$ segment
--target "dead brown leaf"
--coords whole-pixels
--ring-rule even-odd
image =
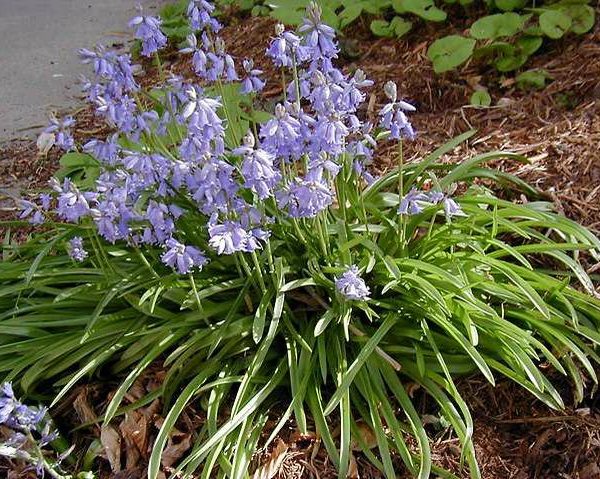
[[[138,463],[140,458],[146,456],[148,439],[148,424],[147,417],[142,413],[138,411],[130,411],[125,414],[125,418],[121,423],[119,427],[122,437],[125,442],[126,464],[127,469],[135,467]]]
[[[161,459],[162,465],[166,468],[170,467],[176,463],[190,447],[191,443],[191,434],[173,430],[169,438],[167,445],[162,454]]]
[[[275,447],[271,453],[267,462],[257,469],[254,474],[252,479],[271,479],[277,475],[286,457],[289,447],[285,442],[279,439]]]
[[[106,457],[109,462],[113,472],[119,472],[121,469],[121,438],[117,430],[112,425],[102,426],[100,439],[106,455]]]
[[[73,407],[78,417],[82,423],[92,423],[97,421],[97,416],[95,412],[91,406],[88,401],[88,391],[87,387],[81,388],[79,393],[73,402]]]

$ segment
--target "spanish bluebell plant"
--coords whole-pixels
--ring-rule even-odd
[[[563,400],[544,373],[549,367],[573,380],[576,398],[582,399],[587,381],[597,382],[593,363],[598,362],[600,300],[579,258],[600,259],[600,241],[586,229],[554,212],[547,202],[502,200],[475,178],[483,178],[535,197],[536,191],[513,176],[483,167],[486,161],[502,157],[524,162],[520,156],[505,152],[482,153],[453,166],[437,160],[474,135],[468,131],[418,161],[404,162],[402,144],[417,135],[409,117],[416,107],[400,97],[394,83],[384,85],[385,101],[370,123],[365,117],[366,93],[379,91],[361,70],[349,73],[335,66],[339,51],[334,31],[321,21],[319,6],[311,3],[302,26],[295,32],[278,25],[265,53],[279,72],[283,93],[270,113],[255,109],[253,103],[266,80],[250,59],[238,59],[228,54],[210,2],[193,0],[187,10],[193,34],[182,54],[192,55],[194,80],[164,74],[162,86],[144,92],[136,82],[131,58],[101,48],[80,51],[84,61],[93,65],[93,77],[84,85],[89,100],[115,132],[82,145],[79,153],[97,172],[91,189],[68,177],[51,181],[52,198],[25,202],[22,217],[47,226],[21,247],[7,246],[0,268],[0,369],[26,393],[48,385],[57,388],[54,405],[80,380],[101,370],[125,376],[103,415],[107,424],[123,413],[121,404],[133,384],[150,364],[159,363],[168,372],[159,391],[166,411],[150,457],[148,477],[154,479],[161,473],[161,455],[181,414],[189,403],[205,410],[206,420],[190,453],[177,465],[177,475],[245,477],[252,466],[253,451],[267,448],[292,417],[300,433],[316,432],[340,477],[346,477],[355,445],[386,477],[396,477],[400,461],[414,477],[455,477],[432,464],[428,432],[405,388],[412,381],[431,396],[463,448],[464,466],[473,478],[480,477],[472,439],[474,423],[455,383],[456,376],[478,372],[493,384],[499,375],[512,379],[551,407],[562,408]],[[378,178],[369,168],[381,141],[398,143],[398,165]],[[145,19],[131,22],[149,51],[161,48],[160,21]],[[371,428],[378,446],[373,451],[362,442],[358,421]],[[284,411],[264,432],[270,409]]]

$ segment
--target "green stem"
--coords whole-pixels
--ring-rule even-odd
[[[263,293],[264,294],[267,290],[262,271],[262,269],[257,256],[256,251],[252,251],[251,254],[252,260],[254,264],[256,271],[259,283],[260,286]]]
[[[399,203],[399,207],[404,197],[404,182],[403,143],[401,138],[399,141],[399,162],[398,181]],[[405,246],[405,232],[404,215],[400,214],[399,217],[399,234],[400,246],[402,252]]]

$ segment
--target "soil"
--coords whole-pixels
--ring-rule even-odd
[[[600,35],[598,24],[592,33],[550,44],[528,64],[528,69],[545,69],[552,79],[547,87],[538,91],[523,91],[518,88],[512,75],[503,76],[479,64],[469,64],[459,71],[435,76],[425,52],[432,39],[443,33],[460,32],[464,27],[460,20],[440,28],[424,24],[403,40],[372,38],[365,23],[353,26],[342,40],[343,52],[340,60],[346,70],[362,69],[380,86],[388,80],[397,81],[399,93],[418,107],[411,119],[420,134],[415,141],[406,145],[405,156],[410,161],[417,161],[442,143],[471,128],[477,129],[476,137],[445,156],[444,161],[457,162],[476,153],[498,149],[524,154],[529,160],[526,164],[502,160],[493,165],[531,183],[565,215],[584,224],[597,233],[600,229]],[[568,382],[562,385],[567,410],[559,412],[550,410],[513,382],[501,381],[494,388],[478,376],[461,380],[460,389],[471,407],[475,425],[474,443],[484,479],[529,478],[599,479],[600,475],[600,395],[591,387],[582,404],[575,404]],[[15,140],[0,150],[0,193],[11,195],[43,187],[56,168],[59,155],[52,150],[46,158],[38,157],[35,143]],[[257,465],[281,459],[279,477],[334,477],[334,471],[314,437],[298,437],[291,423],[279,443],[256,460]],[[267,18],[248,18],[231,14],[223,33],[230,53],[237,57],[254,57],[258,67],[269,73],[273,68],[262,57],[276,22]],[[89,384],[76,390],[57,412],[63,424],[81,424],[102,411],[111,392],[106,384]],[[439,423],[424,397],[419,399],[421,412],[432,420],[429,426],[435,462],[462,477],[468,477],[467,471],[461,468],[460,445]],[[103,126],[88,108],[77,111],[77,141],[105,133]],[[180,424],[179,443],[170,445],[175,456],[203,418],[195,410],[188,410]],[[148,442],[156,433],[156,425],[160,423],[160,404],[152,404],[136,417],[145,424]],[[189,60],[173,52],[166,59],[164,68],[185,76],[192,76]],[[380,172],[394,166],[396,151],[392,145],[381,145],[375,167]],[[485,86],[493,99],[491,108],[479,108],[468,105],[471,93]],[[164,373],[158,364],[136,387],[150,391]],[[103,466],[107,477],[142,477],[144,468],[143,450],[128,475],[110,475],[107,462]],[[361,477],[381,477],[357,452],[354,464]],[[264,102],[274,102],[281,96],[281,86],[276,82],[267,85],[262,97]],[[144,84],[151,85],[157,78],[154,66],[145,64]],[[78,438],[98,437],[100,431],[92,427],[76,433]],[[374,112],[383,100],[379,87],[370,102]],[[13,207],[0,197],[0,206],[6,215],[14,214]]]

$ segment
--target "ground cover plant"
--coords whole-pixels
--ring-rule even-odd
[[[377,36],[400,38],[409,33],[417,22],[444,23],[448,18],[448,11],[459,10],[458,17],[470,17],[467,34],[453,34],[440,37],[429,46],[428,55],[437,73],[453,70],[471,59],[491,65],[499,72],[508,72],[516,70],[526,64],[530,56],[540,49],[545,40],[557,40],[568,34],[581,35],[591,30],[595,22],[595,11],[588,0],[574,2],[569,0],[543,2],[540,4],[523,0],[486,0],[480,3],[473,0],[446,0],[437,3],[432,0],[377,0],[373,1],[341,0],[321,0],[325,23],[340,31],[345,29],[352,36],[351,26],[359,19],[366,17],[372,33]],[[256,15],[270,15],[286,24],[300,26],[308,0],[222,0],[216,3],[222,8],[232,6]]]
[[[70,153],[62,160],[70,179],[52,183],[56,195],[25,204],[24,216],[36,223],[57,218],[77,224],[56,223],[19,248],[7,244],[3,266],[1,368],[29,394],[53,382],[59,400],[77,381],[91,373],[122,372],[127,375],[106,412],[105,423],[124,411],[119,406],[127,390],[148,365],[161,357],[170,371],[159,393],[167,413],[152,455],[149,474],[155,478],[170,431],[188,401],[200,402],[208,417],[190,456],[180,465],[189,473],[200,468],[206,477],[216,468],[230,476],[245,476],[254,447],[265,440],[261,435],[269,406],[285,395],[290,403],[278,426],[293,415],[303,433],[312,420],[341,476],[347,471],[352,441],[360,443],[357,422],[366,423],[376,435],[377,451],[359,443],[367,457],[389,477],[394,477],[394,458],[399,456],[416,476],[428,477],[431,465],[427,435],[403,385],[415,381],[432,396],[464,445],[464,457],[472,475],[477,478],[469,411],[453,385],[455,376],[479,369],[491,382],[495,374],[509,376],[551,406],[559,409],[562,400],[538,366],[545,361],[572,378],[579,394],[583,394],[583,377],[593,379],[599,308],[589,279],[576,260],[579,251],[597,257],[598,240],[583,228],[551,212],[546,203],[519,204],[499,199],[474,178],[485,178],[535,194],[513,177],[481,167],[486,160],[510,154],[495,152],[468,159],[454,167],[437,164],[438,157],[472,135],[468,132],[416,164],[403,165],[402,142],[414,135],[406,114],[415,108],[399,99],[393,83],[384,87],[389,100],[372,127],[357,116],[369,81],[359,72],[348,78],[332,66],[337,50],[332,31],[318,21],[318,9],[312,8],[300,36],[279,29],[268,51],[288,82],[286,95],[273,116],[251,109],[252,92],[262,86],[261,74],[245,61],[242,82],[216,34],[219,26],[207,13],[208,3],[192,2],[189,12],[192,26],[206,34],[191,38],[188,52],[206,88],[170,79],[165,87],[146,94],[139,90],[128,68],[128,59],[103,50],[82,53],[99,76],[90,86],[90,98],[120,135],[86,144],[88,154]],[[398,139],[398,169],[381,179],[370,178],[365,167],[377,139]],[[142,41],[142,52],[151,55],[166,42],[157,19],[139,16],[132,23]],[[55,144],[71,149],[69,122],[56,121],[48,132]],[[416,437],[420,453],[408,446],[408,434]],[[557,269],[549,269],[544,256],[556,261]],[[569,286],[574,278],[587,293]]]

